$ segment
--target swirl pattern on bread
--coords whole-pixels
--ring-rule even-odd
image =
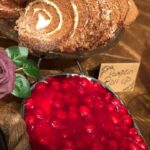
[[[20,43],[30,48],[31,52],[35,52],[48,53],[52,51],[67,52],[83,51],[88,50],[93,50],[99,47],[99,46],[107,44],[109,40],[115,36],[115,32],[120,28],[122,28],[132,23],[138,15],[136,7],[134,4],[133,0],[71,0],[35,0],[27,6],[25,11],[17,21],[17,27],[19,35]],[[132,6],[128,5],[132,3]],[[132,14],[130,17],[130,12]]]

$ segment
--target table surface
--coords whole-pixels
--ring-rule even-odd
[[[99,68],[100,63],[105,62],[128,62],[141,61],[141,64],[136,84],[134,92],[122,93],[118,93],[118,94],[125,104],[128,109],[132,115],[140,130],[144,138],[150,149],[150,58],[150,41],[149,43],[150,37],[150,0],[135,0],[136,3],[139,9],[140,14],[135,22],[130,28],[126,30],[121,40],[117,46],[111,50],[105,53],[94,56],[87,59],[84,59],[80,61],[86,73],[89,73],[97,78],[98,74]],[[69,60],[59,59],[53,59],[49,60],[43,60],[41,67],[41,72],[44,77],[49,74],[53,74],[64,71],[67,72],[77,72],[78,70],[73,60]],[[16,114],[18,115],[20,111],[20,107],[22,102],[23,101],[12,96],[7,96],[4,100],[0,101],[0,112],[4,112],[7,113],[8,107],[4,106],[11,106],[10,108],[16,110]],[[0,37],[0,47],[6,47],[14,45],[16,43],[1,36]],[[9,137],[5,138],[10,141],[8,142],[12,147],[14,144],[17,150],[17,144],[19,144],[14,142],[19,137],[15,136],[10,139]],[[0,113],[0,128],[2,125],[2,123],[3,113]],[[9,136],[9,133],[6,130],[7,136]],[[32,56],[30,56],[36,60],[38,59]],[[15,132],[21,137],[20,133]],[[23,136],[20,140],[25,137],[27,136]]]

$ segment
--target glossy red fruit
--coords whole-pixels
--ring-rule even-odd
[[[139,146],[141,149],[142,150],[148,150],[148,149],[145,143],[143,142],[139,144]]]
[[[132,142],[132,143],[129,144],[129,146],[130,150],[140,150],[140,147],[136,144]]]
[[[46,86],[47,84],[43,82],[40,82],[36,84],[34,90],[37,92],[44,92],[46,90]]]
[[[85,131],[89,134],[94,133],[96,130],[95,126],[92,124],[86,124],[85,127]]]
[[[116,109],[115,105],[111,104],[108,104],[107,108],[110,112],[114,112]]]
[[[124,124],[130,127],[133,125],[133,121],[129,115],[125,115],[122,117],[123,123]]]
[[[66,119],[67,117],[67,113],[64,111],[60,109],[58,109],[56,113],[57,118],[62,119]]]
[[[56,129],[62,129],[63,127],[63,126],[60,120],[58,119],[56,119],[51,122],[51,126]]]
[[[30,110],[31,110],[35,108],[34,100],[32,98],[28,98],[27,100],[26,98],[25,109]]]
[[[118,146],[117,141],[114,140],[110,140],[108,143],[109,148],[112,150],[117,150],[118,148]]]
[[[138,133],[134,126],[133,121],[123,104],[121,104],[120,100],[112,95],[108,90],[103,87],[100,83],[91,81],[83,77],[81,78],[78,76],[61,76],[57,77],[51,77],[44,81],[38,83],[32,91],[31,97],[25,101],[25,120],[27,125],[27,129],[29,136],[31,144],[32,150],[81,150],[139,150],[146,150],[147,148],[142,137]]]
[[[120,120],[120,118],[118,114],[112,114],[111,117],[112,122],[115,124],[119,124]]]
[[[35,125],[35,117],[31,115],[27,115],[26,117],[25,115],[25,120],[27,124],[27,125],[32,126],[30,125]]]
[[[80,115],[83,117],[91,118],[91,112],[89,108],[90,107],[84,106],[80,106],[79,109]]]
[[[130,128],[129,131],[129,135],[133,136],[138,134],[137,129],[133,128]]]

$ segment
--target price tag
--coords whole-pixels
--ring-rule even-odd
[[[115,92],[126,92],[133,91],[135,86],[136,79],[140,64],[141,63],[102,63],[101,66],[99,76],[99,80],[106,84],[108,86]]]

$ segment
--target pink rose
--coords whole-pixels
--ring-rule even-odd
[[[5,49],[0,48],[0,99],[2,98],[13,91],[15,82],[15,72],[16,68],[14,64],[11,60],[7,55],[7,53],[3,50]]]

